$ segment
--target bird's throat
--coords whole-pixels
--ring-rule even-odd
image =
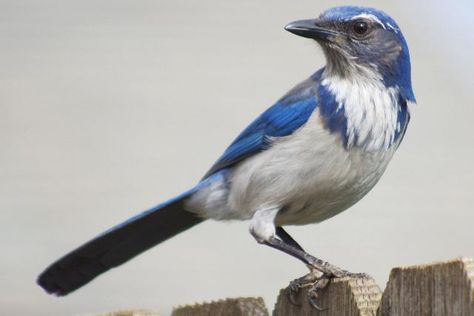
[[[327,76],[323,75],[318,90],[320,103],[319,105],[321,114],[329,130],[340,133],[346,148],[359,147],[366,151],[377,151],[386,150],[401,139],[407,125],[409,115],[406,103],[400,96],[398,88],[385,86],[382,81],[375,76],[344,77],[336,76]]]

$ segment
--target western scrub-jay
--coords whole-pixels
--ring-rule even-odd
[[[258,242],[285,252],[303,261],[311,270],[310,274],[293,282],[293,290],[310,283],[314,296],[331,278],[355,275],[309,255],[282,227],[286,225],[300,225],[320,222],[345,210],[361,199],[379,180],[403,138],[409,121],[408,104],[416,102],[411,83],[409,50],[401,31],[395,21],[383,12],[372,8],[344,6],[329,9],[315,19],[292,22],[285,27],[287,31],[317,41],[325,54],[327,64],[291,90],[250,124],[232,143],[196,186],[181,194],[112,228],[66,255],[47,268],[38,278],[38,283],[49,293],[65,295],[81,287],[102,273],[125,262],[153,246],[207,219],[224,220],[250,220],[250,232]]]

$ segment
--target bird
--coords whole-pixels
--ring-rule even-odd
[[[47,293],[62,296],[71,293],[105,272],[124,263],[152,247],[208,219],[219,220],[248,220],[250,233],[258,243],[277,249],[302,261],[311,270],[308,274],[291,282],[291,288],[297,292],[301,287],[310,285],[309,295],[314,298],[333,278],[366,275],[349,272],[309,254],[285,231],[284,226],[319,223],[349,208],[366,195],[378,182],[403,139],[410,119],[410,109],[416,101],[412,86],[409,48],[400,28],[392,17],[378,9],[358,6],[340,6],[328,9],[315,18],[295,21],[285,26],[287,31],[317,43],[324,53],[326,64],[293,88],[247,126],[229,146],[195,186],[180,194],[111,228],[54,262],[39,275],[37,282]]]

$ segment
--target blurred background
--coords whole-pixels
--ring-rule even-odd
[[[355,3],[346,1],[219,1],[215,0],[135,1],[113,0],[105,1],[36,1],[0,0],[0,212],[0,315],[70,315],[127,308],[150,308],[167,315],[175,305],[236,296],[263,296],[271,309],[280,288],[307,272],[305,266],[291,257],[257,244],[248,232],[248,223],[203,223],[102,276],[80,290],[64,298],[49,297],[34,283],[38,274],[55,259],[113,225],[176,194],[196,183],[232,140],[254,118],[288,90],[324,64],[322,52],[313,42],[283,31],[284,24],[297,19],[314,17],[331,6]],[[311,253],[350,270],[370,273],[384,289],[391,267],[474,255],[473,233],[474,223],[474,135],[473,131],[474,43],[474,1],[417,1],[360,1],[356,4],[378,7],[393,16],[401,27],[411,48],[413,83],[418,102],[413,108],[408,134],[382,180],[369,195],[351,209],[319,225],[287,228],[290,233]]]

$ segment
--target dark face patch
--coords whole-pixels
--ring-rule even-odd
[[[396,36],[391,32],[382,28],[377,24],[372,23],[366,36],[359,38],[353,35],[349,37],[346,46],[352,56],[358,58],[358,60],[368,63],[374,63],[377,65],[389,65],[397,59],[402,49]]]
[[[393,31],[386,29],[377,22],[367,19],[362,18],[349,21],[331,21],[325,22],[323,19],[318,25],[337,31],[338,35],[331,36],[327,42],[321,42],[321,44],[326,51],[326,53],[332,57],[332,61],[340,65],[349,62],[355,62],[361,66],[381,68],[385,69],[390,67],[396,62],[402,51],[402,46],[399,39]]]

